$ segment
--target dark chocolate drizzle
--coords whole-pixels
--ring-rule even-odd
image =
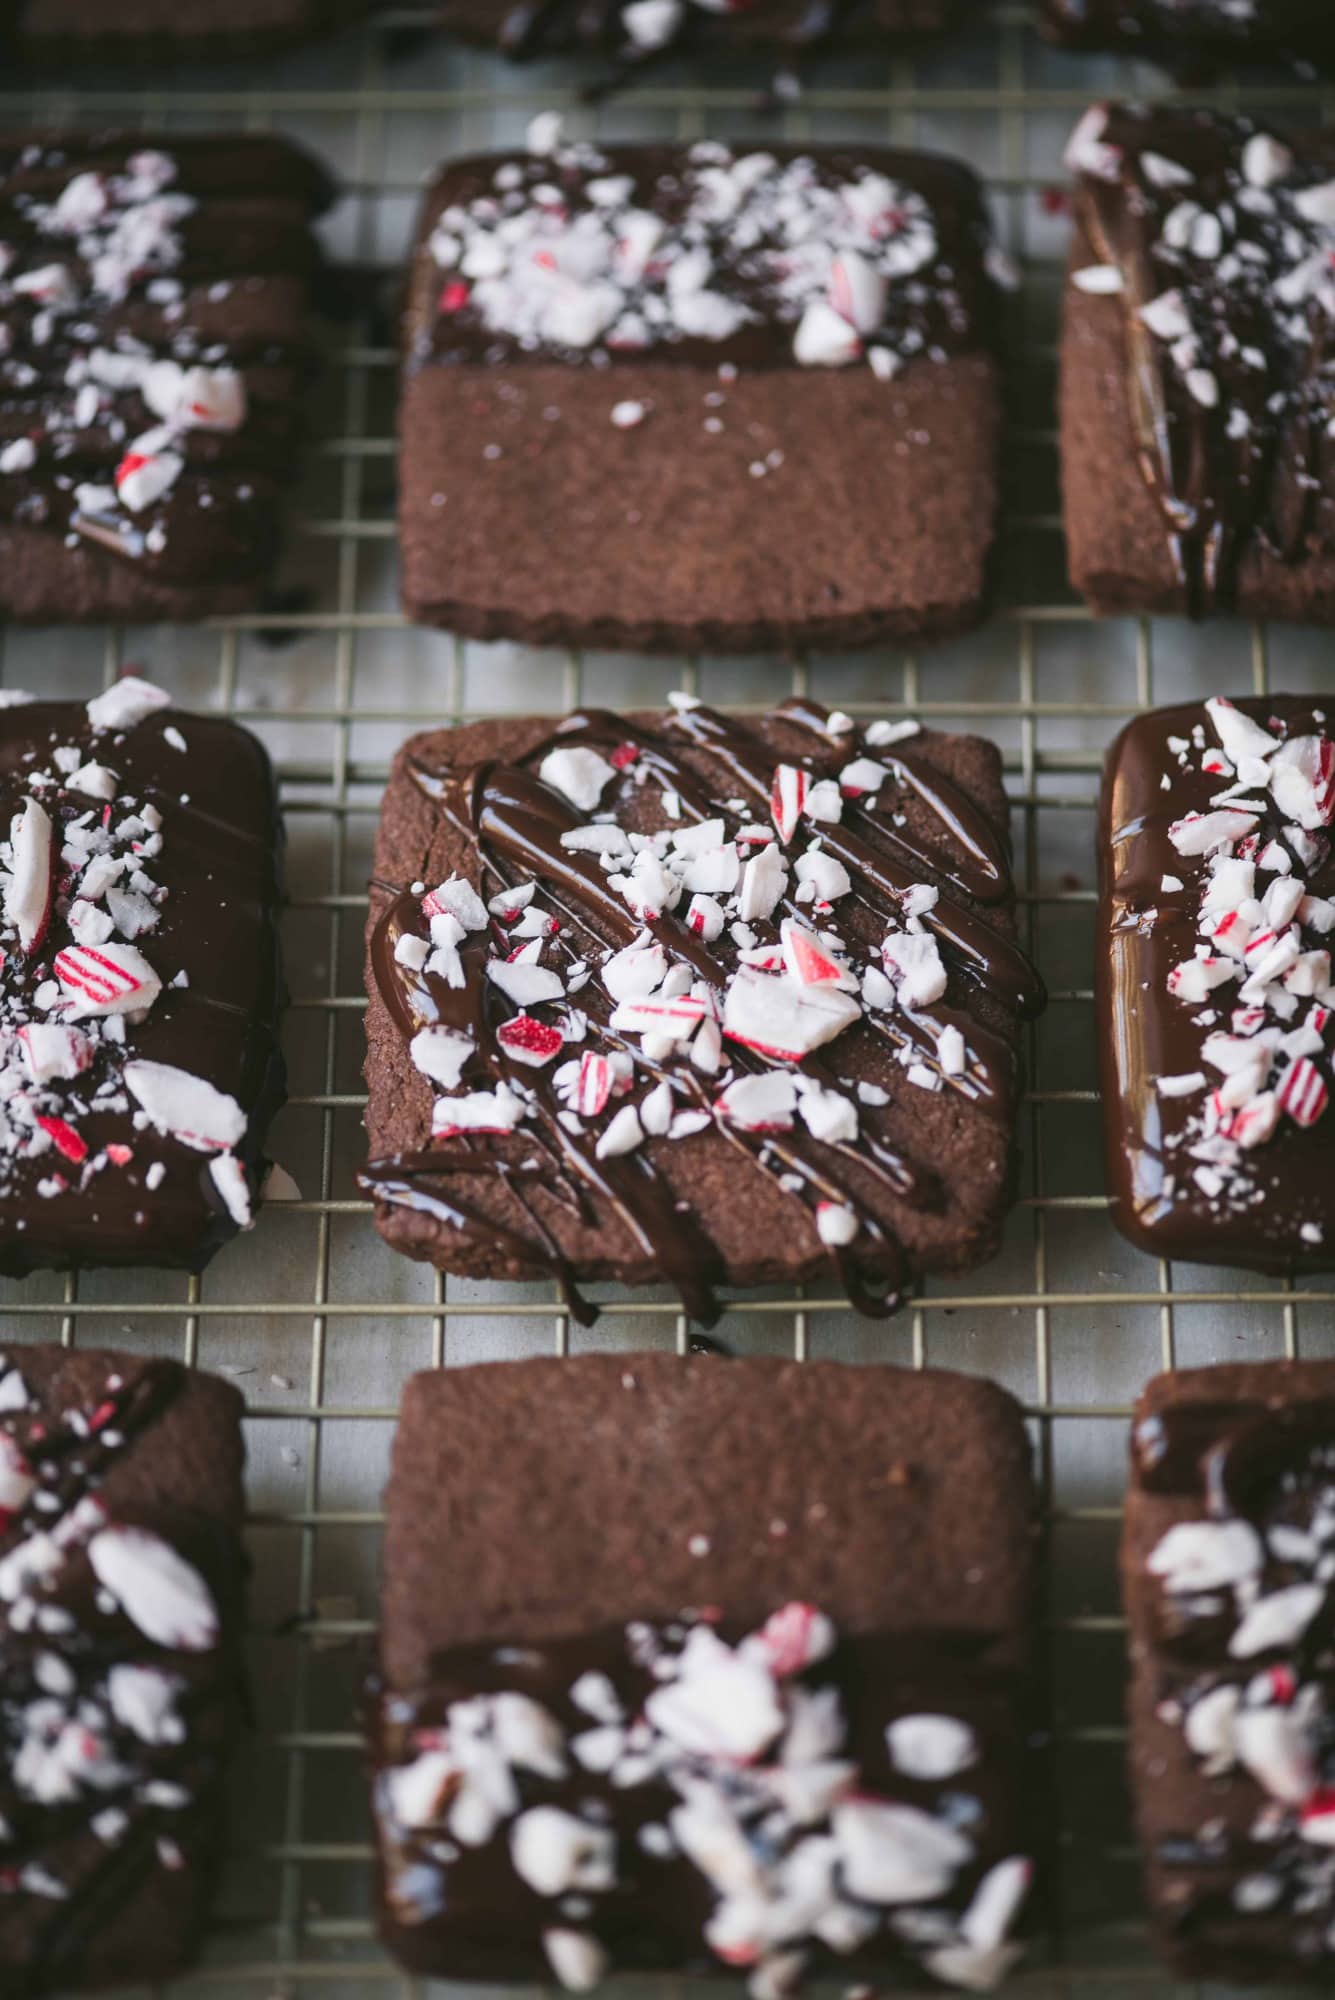
[[[1314,290],[1286,304],[1279,290],[1305,259],[1328,259],[1333,232],[1304,218],[1293,197],[1335,177],[1335,149],[1322,135],[1282,135],[1292,165],[1270,186],[1249,185],[1242,170],[1246,143],[1264,130],[1251,119],[1209,111],[1111,106],[1098,140],[1105,169],[1080,172],[1076,213],[1097,261],[1113,265],[1121,274],[1134,449],[1161,510],[1184,608],[1192,617],[1235,607],[1242,564],[1257,549],[1293,565],[1324,545],[1320,503],[1335,485],[1335,447],[1326,432],[1335,404],[1335,358],[1330,317]],[[1176,340],[1153,333],[1140,318],[1143,307],[1174,292],[1184,303],[1196,351],[1185,366],[1172,357]],[[1199,206],[1201,223],[1220,225],[1215,255],[1173,241],[1169,218],[1190,202]],[[1215,402],[1203,401],[1188,384],[1197,373],[1213,381]],[[1167,160],[1191,178],[1166,180],[1147,165]]]
[[[285,142],[254,135],[156,140],[150,134],[34,134],[28,142],[0,141],[0,453],[19,442],[33,446],[35,462],[0,472],[0,524],[41,530],[94,545],[172,585],[231,583],[264,571],[276,553],[278,498],[291,473],[301,379],[310,362],[303,298],[316,263],[308,219],[330,196],[316,165]],[[163,426],[132,381],[122,385],[86,373],[88,358],[98,350],[122,365],[156,361],[235,370],[244,384],[248,410],[239,428],[178,430],[168,447],[186,463],[163,496],[146,506],[80,503],[79,487],[115,493],[114,475],[133,442]],[[152,200],[119,193],[134,156],[158,154],[171,169],[160,198],[179,207],[154,234],[137,268],[127,258],[123,286],[109,287],[97,276],[95,235],[50,226],[49,208],[77,176],[94,176],[108,194],[109,208],[95,226],[153,208]],[[69,297],[52,306],[15,283],[52,265],[67,273]]]
[[[710,1326],[719,1315],[720,1256],[695,1215],[672,1195],[647,1145],[624,1157],[597,1160],[594,1133],[573,1134],[563,1125],[550,1072],[516,1067],[495,1036],[513,1010],[483,973],[491,932],[474,933],[461,946],[467,977],[462,991],[429,974],[405,974],[394,953],[404,932],[420,934],[419,898],[399,884],[376,884],[386,901],[373,927],[369,954],[375,986],[404,1038],[435,1022],[469,1033],[476,1047],[462,1080],[483,1088],[504,1077],[536,1091],[537,1140],[518,1169],[467,1137],[408,1156],[370,1161],[361,1182],[379,1200],[423,1209],[475,1239],[552,1270],[574,1315],[586,1324],[595,1316],[524,1192],[541,1187],[588,1220],[590,1196],[609,1202],[649,1258],[675,1286],[690,1317]],[[737,790],[766,804],[778,754],[763,738],[712,710],[697,707],[667,717],[658,728],[602,710],[573,714],[515,765],[486,764],[449,775],[417,772],[443,817],[479,851],[482,895],[536,879],[563,927],[555,946],[568,964],[628,946],[644,929],[591,854],[562,848],[561,836],[584,823],[566,801],[540,781],[535,768],[553,747],[634,748],[637,761],[680,801],[681,824],[722,817],[731,835],[740,820],[725,800]],[[864,1115],[857,1142],[819,1142],[802,1129],[756,1133],[719,1120],[712,1127],[744,1156],[810,1209],[823,1200],[854,1207],[862,1229],[857,1245],[830,1250],[840,1278],[857,1310],[877,1318],[897,1308],[912,1271],[902,1246],[869,1201],[872,1187],[916,1207],[939,1209],[946,1198],[937,1173],[870,1128]],[[1006,847],[984,814],[953,784],[901,743],[891,752],[892,783],[932,814],[941,838],[922,842],[872,800],[844,808],[851,825],[812,827],[855,880],[854,898],[870,923],[898,913],[897,895],[914,881],[908,861],[995,907],[1009,894]],[[966,1007],[943,1003],[864,1019],[999,1122],[1008,1120],[1017,1075],[1013,1045]],[[1031,1013],[1043,1003],[1039,976],[1008,937],[947,887],[931,917],[948,962],[1010,1012]],[[836,772],[861,747],[858,735],[830,736],[827,712],[804,700],[773,711],[773,723],[800,733],[801,749],[782,752],[817,778]],[[650,926],[672,961],[721,991],[736,960],[726,936],[709,944],[668,911]],[[534,1229],[536,1243],[495,1222],[457,1190],[459,1179],[500,1173]],[[731,1043],[727,1052],[736,1074],[798,1068],[831,1092],[851,1094],[837,1073],[837,1043],[792,1065]],[[668,1074],[610,1026],[612,1004],[592,978],[579,990],[578,1005],[608,1047],[623,1049],[650,1077]],[[935,1043],[946,1026],[959,1028],[969,1056],[962,1076],[942,1072]],[[671,1070],[686,1092],[681,1108],[710,1109],[710,1090],[688,1064]],[[785,895],[762,937],[803,908]]]
[[[107,1970],[98,1948],[154,1874],[170,1869],[185,1907],[198,1912],[218,1864],[224,1756],[236,1717],[240,1669],[231,1652],[243,1585],[240,1545],[210,1516],[146,1497],[116,1511],[115,1522],[148,1531],[185,1557],[205,1579],[220,1613],[221,1649],[196,1654],[156,1647],[99,1588],[77,1531],[52,1574],[16,1601],[38,1609],[32,1622],[21,1624],[13,1601],[0,1606],[0,1949],[4,1991],[20,2000],[77,1986],[86,1966]],[[78,1508],[99,1508],[98,1491],[124,1453],[151,1450],[152,1429],[180,1391],[186,1376],[177,1364],[127,1361],[90,1408],[53,1410],[34,1397],[27,1408],[0,1412],[0,1452],[10,1439],[38,1482],[33,1497],[16,1515],[0,1508],[0,1559],[10,1556],[29,1535],[61,1534]],[[35,1797],[17,1779],[17,1761],[33,1709],[90,1717],[103,1754],[120,1770],[116,1778],[78,1782],[54,1799]],[[172,1681],[180,1738],[148,1742],[113,1714],[106,1695],[106,1676],[119,1664],[160,1671]],[[113,1810],[124,1815],[124,1828],[112,1839],[92,1831],[93,1817]],[[162,1964],[161,1940],[143,1940],[141,1964]],[[65,1691],[52,1701],[50,1660],[70,1677]],[[7,1364],[22,1372],[21,1349]],[[38,1733],[59,1725],[54,1714]]]

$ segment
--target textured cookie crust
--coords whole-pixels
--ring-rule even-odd
[[[16,1997],[168,1978],[195,1956],[222,1854],[222,1771],[239,1718],[243,1571],[241,1398],[231,1385],[172,1363],[112,1352],[9,1345],[0,1369],[6,1387],[0,1441],[8,1506],[27,1483],[27,1466],[61,1496],[62,1509],[37,1516],[21,1503],[4,1527],[3,1554],[8,1566],[28,1535],[56,1528],[68,1552],[36,1599],[70,1609],[73,1624],[53,1635],[25,1628],[20,1612],[32,1609],[30,1587],[9,1593],[0,1624],[0,1733],[7,1755],[0,1796],[11,1829],[3,1856],[20,1881],[0,1901],[0,1986]],[[110,1758],[122,1767],[120,1780],[81,1783],[76,1764],[73,1797],[80,1811],[33,1800],[17,1757],[26,1737],[24,1711],[41,1686],[53,1711],[82,1702],[83,1753],[100,1768]],[[95,1603],[93,1567],[106,1529],[151,1535],[188,1566],[201,1596],[184,1600],[195,1626],[187,1649],[170,1643],[181,1586],[174,1572],[157,1592],[141,1598],[121,1572],[121,1611]],[[154,1781],[185,1789],[184,1805],[153,1804],[144,1791]],[[64,1886],[59,1898],[21,1887],[27,1868]],[[128,1687],[107,1699],[117,1674],[134,1683],[144,1706],[132,1706]],[[56,1662],[34,1681],[36,1655],[44,1650]],[[156,1643],[135,1620],[136,1611],[157,1626]]]
[[[989,326],[940,358],[910,360],[887,382],[866,366],[741,365],[733,380],[731,344],[695,339],[676,352],[618,353],[608,368],[541,350],[428,358],[444,279],[429,244],[443,210],[487,186],[498,160],[472,160],[446,167],[426,195],[410,283],[401,419],[400,520],[403,601],[410,617],[479,638],[650,651],[786,649],[948,635],[976,622],[983,608],[995,513],[1000,394]],[[953,251],[967,290],[989,293],[971,235],[977,191],[966,171],[926,156],[862,149],[812,156],[872,167],[910,186],[921,172],[942,203],[971,219]],[[636,171],[636,148],[609,154],[609,169]],[[622,429],[611,412],[639,405],[644,418]],[[678,172],[687,155],[665,148],[652,158]]]
[[[1160,1950],[1180,1978],[1330,1984],[1330,1947],[1313,1952],[1312,1933],[1330,1920],[1329,1901],[1315,1900],[1308,1920],[1300,1922],[1284,1898],[1268,1906],[1260,1893],[1247,1909],[1230,1900],[1237,1882],[1283,1872],[1304,1853],[1319,1858],[1326,1848],[1296,1837],[1289,1822],[1258,1842],[1251,1837],[1259,1819],[1276,1811],[1274,1796],[1253,1772],[1221,1752],[1218,1771],[1185,1740],[1181,1710],[1220,1682],[1234,1682],[1258,1697],[1266,1674],[1293,1671],[1304,1683],[1312,1669],[1312,1648],[1270,1648],[1238,1661],[1226,1653],[1227,1625],[1191,1643],[1183,1645],[1167,1592],[1146,1565],[1169,1532],[1224,1518],[1208,1501],[1206,1466],[1209,1455],[1262,1422],[1324,1425],[1327,1456],[1335,1441],[1335,1363],[1278,1362],[1255,1365],[1226,1365],[1157,1376],[1137,1402],[1121,1561],[1124,1596],[1131,1631],[1130,1776],[1149,1899]],[[1329,1611],[1328,1607],[1311,1628],[1314,1639]]]
[[[868,1113],[892,1144],[916,1161],[931,1162],[942,1183],[940,1204],[914,1207],[878,1180],[855,1176],[859,1201],[902,1245],[915,1269],[964,1268],[995,1252],[1012,1191],[1017,1015],[992,992],[954,974],[946,998],[998,1052],[997,1097],[990,1108],[956,1091],[918,1089],[886,1043],[854,1026],[829,1048],[840,1070],[889,1093],[889,1104]],[[372,950],[377,930],[409,884],[445,882],[455,871],[490,896],[497,884],[484,880],[476,840],[440,811],[416,774],[440,778],[526,757],[551,736],[551,717],[481,723],[411,738],[396,757],[379,827],[368,926],[368,1141],[372,1162],[419,1154],[431,1145],[433,1089],[410,1058],[408,1040],[386,1003]],[[531,1278],[551,1267],[534,1216],[576,1280],[612,1279],[635,1286],[669,1275],[615,1206],[595,1192],[581,1205],[529,1192],[530,1215],[498,1172],[472,1175],[467,1184],[467,1205],[496,1226],[496,1233],[454,1226],[424,1179],[421,1205],[381,1199],[376,1208],[377,1228],[396,1247],[459,1274],[490,1278]],[[645,1153],[712,1244],[721,1283],[797,1282],[830,1267],[810,1211],[712,1127],[687,1138],[648,1140]],[[968,794],[1004,845],[1007,814],[998,752],[982,739],[922,731],[905,747]],[[959,856],[931,813],[908,792],[895,803],[905,816],[905,830],[948,864]],[[752,724],[773,759],[811,753],[812,736],[776,714]],[[531,1125],[507,1137],[483,1140],[486,1159],[517,1164],[532,1155]],[[1013,893],[1008,882],[1002,899],[982,913],[1007,950],[1014,935]],[[686,762],[726,795],[735,789],[710,758],[686,750]],[[391,1165],[369,1176],[372,1184],[396,1179]],[[625,724],[656,727],[663,717],[629,717]],[[435,1192],[447,1199],[452,1183],[442,1180]],[[732,954],[726,932],[716,949]]]

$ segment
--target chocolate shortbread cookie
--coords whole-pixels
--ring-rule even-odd
[[[978,183],[966,166],[935,156],[876,150],[735,152],[722,144],[602,150],[563,142],[554,121],[536,120],[527,157],[473,159],[447,166],[427,194],[412,271],[400,419],[402,590],[409,616],[481,638],[674,650],[868,643],[956,631],[980,615],[996,502],[998,272]]]
[[[1123,1547],[1123,1585],[1131,1631],[1131,1779],[1158,1942],[1179,1977],[1228,1981],[1309,1981],[1328,1990],[1335,1975],[1335,1743],[1331,1573],[1335,1565],[1335,1363],[1278,1363],[1217,1367],[1158,1377],[1137,1404]]]
[[[943,31],[964,9],[961,0],[833,0],[815,9],[801,0],[760,0],[743,8],[720,7],[707,0],[601,0],[591,7],[586,0],[445,0],[439,19],[448,34],[496,48],[517,61],[576,49],[605,56],[611,77],[623,79],[668,51],[699,56],[702,62],[729,51],[756,51],[777,62],[791,75],[821,50],[853,45],[888,46],[905,37]]]
[[[39,132],[0,137],[0,621],[52,622],[186,620],[245,608],[259,601],[276,556],[281,492],[291,475],[304,376],[312,354],[307,299],[317,254],[309,223],[329,193],[315,162],[284,141],[253,135],[155,138],[152,134]]]
[[[12,19],[8,28],[16,57],[43,66],[71,63],[191,63],[270,54],[329,32],[370,11],[375,0],[204,0],[192,7],[182,7],[177,0],[121,0],[113,7],[100,0],[12,0]],[[0,52],[5,44],[5,25],[0,23]]]
[[[371,1714],[384,1941],[413,1972],[457,1978],[551,1978],[583,1991],[607,1970],[747,1969],[755,1992],[789,1992],[805,1968],[869,1977],[896,1967],[976,1990],[995,1983],[1018,1952],[1007,1939],[1030,1879],[1024,1748],[1032,1544],[1028,1449],[1018,1406],[990,1384],[951,1375],[765,1361],[623,1355],[437,1371],[408,1384],[388,1491],[381,1671]],[[481,1469],[492,1501],[476,1506]]]
[[[1206,111],[1099,106],[1082,120],[1067,156],[1077,176],[1076,223],[1062,341],[1061,431],[1065,518],[1072,580],[1098,611],[1178,611],[1197,616],[1218,610],[1289,620],[1335,622],[1335,373],[1329,351],[1335,304],[1335,140],[1316,131],[1281,137],[1250,119]]]
[[[0,1271],[18,1275],[40,1267],[153,1264],[199,1269],[222,1242],[249,1223],[259,1185],[266,1128],[283,1099],[284,1071],[276,1034],[283,996],[278,944],[281,832],[272,768],[260,742],[232,722],[174,711],[162,690],[129,676],[86,705],[25,700],[0,707],[0,1243]]]
[[[995,1250],[1012,1188],[1019,1018],[1042,1005],[1041,982],[1014,940],[1014,898],[998,752],[987,742],[885,723],[868,728],[798,699],[749,724],[688,704],[664,716],[581,715],[488,723],[411,738],[394,765],[380,825],[368,928],[368,1186],[386,1240],[450,1271],[485,1277],[556,1276],[579,1314],[578,1279],[674,1283],[693,1318],[716,1318],[718,1285],[803,1280],[834,1266],[860,1309],[889,1310],[915,1271],[965,1268]]]
[[[1051,36],[1065,46],[1119,51],[1156,60],[1172,68],[1192,72],[1227,61],[1315,60],[1335,55],[1335,36],[1327,0],[1045,0],[1043,22]]]
[[[1151,1255],[1279,1271],[1329,1269],[1335,1262],[1335,1118],[1328,1116],[1335,1028],[1330,950],[1335,924],[1335,878],[1330,829],[1335,817],[1335,738],[1319,703],[1277,696],[1189,705],[1144,714],[1123,731],[1109,755],[1101,811],[1102,900],[1096,972],[1108,1173],[1114,1221]]]
[[[224,1763],[239,1716],[243,1593],[240,1397],[230,1385],[170,1362],[104,1351],[9,1345],[0,1357],[0,1938],[0,1986],[9,1999],[168,1978],[194,1957],[221,1855]]]

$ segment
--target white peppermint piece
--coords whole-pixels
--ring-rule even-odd
[[[233,1153],[223,1153],[212,1158],[209,1163],[210,1178],[231,1219],[239,1230],[248,1230],[253,1222],[250,1188],[242,1162]]]
[[[514,1130],[527,1114],[525,1103],[509,1085],[503,1082],[493,1091],[470,1092],[458,1097],[442,1097],[436,1100],[433,1110],[432,1129],[433,1137],[448,1136],[461,1132],[481,1132],[501,1134]]]
[[[462,928],[462,933],[482,932],[488,928],[488,912],[486,906],[471,884],[459,875],[455,874],[422,898],[422,909],[433,924],[441,916],[452,916]],[[433,942],[442,942],[433,929]],[[457,936],[449,941],[458,942]]]
[[[219,1640],[219,1616],[211,1592],[197,1570],[156,1534],[140,1527],[111,1525],[94,1534],[87,1547],[88,1558],[98,1582],[114,1599],[137,1629],[154,1643],[173,1650],[200,1652],[212,1650]]]
[[[861,1017],[858,998],[831,985],[802,986],[786,977],[777,977],[742,965],[729,985],[724,1005],[723,1026],[725,1036],[773,1057],[795,1060],[830,1041]]]
[[[1093,296],[1109,296],[1121,293],[1124,287],[1122,272],[1118,266],[1106,263],[1084,266],[1071,272],[1071,281],[1080,291]]]
[[[918,1713],[900,1717],[886,1727],[886,1740],[893,1766],[908,1776],[924,1782],[940,1782],[957,1775],[978,1761],[979,1748],[975,1732],[966,1722],[944,1714]]]
[[[935,938],[928,932],[891,932],[882,942],[882,955],[887,970],[896,983],[897,998],[909,1009],[930,1006],[945,995],[947,983],[947,973]]]
[[[654,1690],[645,1701],[645,1714],[652,1727],[689,1754],[749,1762],[760,1756],[776,1739],[784,1726],[784,1714],[771,1673],[751,1657],[718,1641],[705,1627],[695,1627],[683,1656],[679,1678]],[[700,1643],[705,1635],[714,1640],[712,1646]]]
[[[728,1086],[716,1100],[716,1109],[727,1121],[747,1130],[760,1131],[781,1131],[791,1129],[798,1102],[797,1084],[792,1076],[779,1070],[744,1076]]]
[[[17,932],[20,948],[30,954],[42,940],[48,924],[53,893],[53,830],[49,816],[37,800],[30,797],[10,824],[11,864],[4,881],[4,919]]]
[[[859,1799],[837,1804],[830,1818],[848,1891],[858,1898],[876,1905],[892,1906],[932,1902],[948,1894],[960,1869],[972,1858],[973,1846],[956,1828],[912,1806]]]
[[[184,1725],[176,1709],[176,1696],[180,1683],[161,1669],[120,1662],[112,1666],[107,1677],[107,1692],[111,1710],[117,1721],[144,1742],[155,1746],[183,1741]]]
[[[862,352],[862,339],[855,326],[830,304],[823,300],[815,300],[807,306],[797,327],[793,343],[794,358],[803,366],[841,367],[859,358]]]
[[[412,1829],[428,1827],[439,1821],[446,1800],[461,1777],[459,1766],[449,1750],[436,1748],[424,1751],[408,1765],[393,1767],[382,1772],[380,1782],[394,1817],[402,1827]]]
[[[1256,1778],[1270,1796],[1293,1806],[1303,1805],[1317,1780],[1317,1768],[1309,1732],[1295,1706],[1268,1705],[1261,1707],[1242,1707],[1236,1714],[1232,1731],[1232,1747],[1237,1759]]]
[[[157,711],[171,705],[171,696],[161,688],[135,675],[126,675],[85,705],[88,719],[95,731],[128,731]]]
[[[525,959],[511,960],[492,958],[485,963],[485,976],[521,1009],[563,998],[565,993],[564,983],[558,973]]]
[[[553,1927],[542,1931],[543,1947],[554,1974],[564,1989],[575,1992],[588,1992],[598,1985],[605,1975],[608,1965],[608,1954],[596,1938],[588,1932],[566,1927]],[[654,0],[645,0],[645,4],[654,4]]]
[[[1267,760],[1280,746],[1280,740],[1225,698],[1208,698],[1205,706],[1225,753],[1236,765],[1244,756]]]
[[[473,1051],[475,1045],[469,1036],[439,1025],[432,1025],[417,1031],[408,1046],[411,1060],[420,1073],[447,1091],[457,1087],[464,1067]]]
[[[140,390],[146,405],[165,422],[178,428],[235,431],[244,423],[248,408],[243,376],[233,367],[184,367],[172,360],[160,360],[148,365]]]
[[[1325,1587],[1319,1584],[1295,1584],[1259,1597],[1245,1614],[1230,1638],[1228,1651],[1233,1658],[1247,1658],[1274,1648],[1292,1648],[1303,1635],[1325,1602]]]
[[[1169,838],[1176,851],[1185,856],[1209,855],[1233,844],[1254,830],[1257,822],[1253,813],[1230,809],[1220,809],[1202,814],[1194,812],[1169,826]]]
[[[1146,1561],[1150,1574],[1162,1578],[1167,1589],[1175,1595],[1189,1595],[1236,1586],[1259,1574],[1265,1555],[1259,1536],[1245,1521],[1209,1522],[1178,1522],[1161,1538]]]
[[[130,945],[110,941],[91,947],[76,943],[61,950],[53,962],[53,970],[66,1005],[66,1018],[73,1021],[99,1016],[147,1013],[163,988],[158,974],[138,950]]]
[[[555,1897],[575,1891],[605,1891],[616,1886],[615,1834],[608,1828],[593,1824],[555,1806],[540,1804],[520,1814],[510,1827],[509,1842],[511,1861],[519,1877],[540,1896]]]
[[[175,1066],[138,1058],[126,1063],[123,1073],[125,1086],[155,1130],[201,1152],[233,1149],[246,1134],[246,1116],[237,1100],[202,1077]]]
[[[595,1149],[597,1158],[613,1158],[627,1154],[642,1144],[645,1136],[637,1108],[632,1105],[624,1105],[613,1117],[598,1141]]]
[[[818,1204],[816,1214],[817,1233],[822,1243],[831,1248],[840,1248],[852,1243],[857,1235],[860,1227],[856,1211],[847,1205],[824,1200]]]
[[[788,868],[779,847],[771,842],[745,863],[738,898],[738,916],[743,923],[752,923],[769,918],[787,888]]]
[[[662,982],[667,971],[667,957],[662,945],[646,929],[629,945],[609,958],[603,966],[599,976],[608,994],[618,1003],[644,997],[654,992]]]
[[[598,808],[604,790],[617,776],[616,769],[597,752],[586,746],[555,747],[543,759],[538,771],[542,782],[558,792],[580,813],[589,813]]]

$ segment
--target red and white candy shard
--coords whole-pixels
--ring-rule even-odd
[[[53,830],[49,816],[36,799],[28,799],[12,822],[10,867],[5,879],[4,902],[5,922],[17,932],[20,949],[29,956],[40,947],[48,930],[54,896]]]
[[[461,1096],[438,1098],[433,1110],[433,1136],[440,1137],[470,1132],[477,1133],[504,1134],[513,1130],[526,1115],[526,1107],[522,1099],[504,1082],[494,1092],[472,1092]]]
[[[540,1068],[552,1061],[564,1048],[564,1038],[560,1029],[551,1023],[544,1022],[524,1013],[520,1013],[497,1028],[497,1041],[510,1059],[523,1065]]]
[[[421,903],[422,912],[430,919],[446,915],[452,916],[462,929],[450,941],[465,933],[485,931],[488,926],[488,911],[472,885],[457,875],[453,876],[423,897]],[[440,943],[441,939],[435,937],[433,927],[433,942]]]
[[[470,1037],[436,1024],[423,1028],[415,1034],[409,1046],[410,1057],[414,1065],[421,1073],[446,1090],[454,1089],[475,1046]]]
[[[212,1594],[197,1570],[156,1534],[140,1527],[115,1525],[101,1529],[89,1542],[86,1554],[98,1581],[142,1634],[156,1644],[172,1650],[199,1652],[213,1650],[219,1639],[218,1613]]]
[[[804,926],[791,919],[785,919],[780,928],[784,964],[789,975],[801,985],[831,984],[847,990],[855,990],[858,982],[844,961]]]
[[[586,746],[556,747],[545,756],[539,768],[539,775],[543,783],[559,793],[579,812],[588,813],[597,810],[606,787],[618,776],[614,767],[595,751]]]
[[[805,805],[808,787],[807,773],[799,767],[781,764],[775,770],[771,790],[771,817],[780,841],[786,846],[794,837]]]
[[[136,675],[125,675],[100,695],[86,703],[86,713],[94,731],[127,731],[158,710],[170,706],[171,696],[160,688]]]
[[[0,1532],[7,1532],[14,1519],[25,1507],[37,1484],[36,1478],[17,1441],[7,1432],[0,1430]]]
[[[233,1153],[222,1153],[209,1160],[209,1175],[231,1219],[239,1230],[248,1230],[252,1225],[253,1218],[249,1183],[242,1162]]]
[[[247,403],[244,380],[234,367],[207,368],[202,366],[184,367],[172,360],[158,360],[146,369],[140,390],[147,407],[165,423],[185,429],[236,431],[245,422]]]
[[[123,1072],[126,1087],[153,1129],[196,1150],[207,1152],[231,1150],[241,1141],[246,1129],[246,1117],[237,1101],[205,1079],[172,1065],[140,1059],[127,1062]]]
[[[859,1000],[831,985],[801,985],[787,977],[776,977],[742,965],[728,987],[722,1026],[726,1037],[764,1054],[793,1062],[835,1038],[860,1017]]]
[[[72,1021],[98,1016],[147,1013],[163,988],[160,978],[142,954],[132,946],[109,941],[94,948],[77,944],[67,946],[56,955],[52,968],[67,1001],[67,1018]]]
[[[797,1086],[792,1076],[779,1070],[742,1077],[726,1087],[716,1100],[716,1111],[728,1122],[752,1131],[781,1132],[792,1129],[797,1106]]]
[[[134,513],[153,505],[169,491],[184,469],[184,458],[170,447],[173,433],[167,426],[159,426],[132,441],[116,467],[114,476],[116,493],[121,502]]]

